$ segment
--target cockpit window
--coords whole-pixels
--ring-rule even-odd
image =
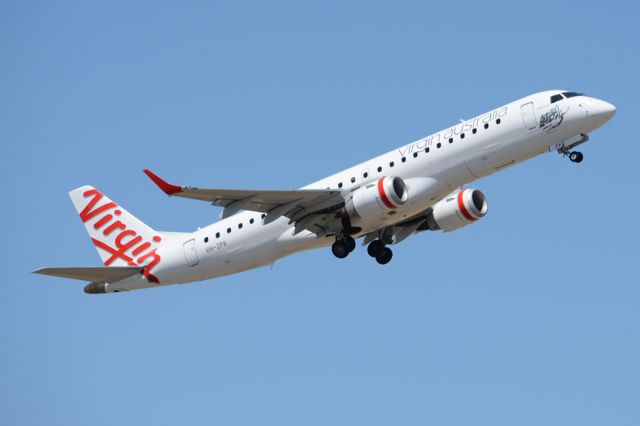
[[[563,96],[561,94],[558,94],[551,96],[551,103],[554,103],[559,101],[563,99]]]
[[[564,92],[563,95],[567,98],[569,98],[579,96],[583,96],[583,94],[582,93],[572,92]]]

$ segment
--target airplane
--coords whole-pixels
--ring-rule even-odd
[[[203,201],[222,208],[221,220],[190,233],[155,231],[92,186],[83,186],[71,191],[69,195],[103,262],[103,267],[42,268],[33,273],[89,281],[83,290],[89,294],[121,292],[210,279],[273,264],[276,260],[300,251],[330,246],[335,257],[345,259],[356,247],[356,240],[361,238],[368,254],[380,264],[387,264],[393,257],[392,246],[415,234],[426,231],[451,232],[480,220],[488,211],[487,199],[480,190],[464,187],[472,182],[544,153],[555,151],[575,163],[583,161],[583,154],[573,149],[589,140],[589,134],[609,121],[617,111],[612,104],[580,93],[562,90],[551,90],[533,94],[470,119],[342,171],[296,190],[235,190],[173,185],[148,170],[143,171],[166,195]]]

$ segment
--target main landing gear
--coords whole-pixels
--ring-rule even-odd
[[[582,153],[577,151],[573,151],[569,153],[568,156],[571,162],[578,163],[582,162],[584,157]]]
[[[349,253],[350,253],[355,249],[356,245],[355,241],[352,237],[347,235],[344,235],[337,238],[336,239],[332,246],[332,252],[336,257],[341,259],[347,257]]]
[[[389,263],[393,257],[393,253],[391,249],[387,247],[381,240],[373,240],[367,248],[367,251],[370,256],[375,258],[378,263],[382,265]]]
[[[382,265],[389,263],[393,256],[392,250],[385,245],[381,240],[375,240],[367,246],[367,251],[370,256],[375,258],[378,263]],[[341,259],[345,258],[356,248],[356,243],[352,236],[344,235],[343,236],[337,237],[331,248],[334,256]]]
[[[347,257],[351,252],[355,250],[356,244],[355,239],[350,235],[357,235],[362,229],[358,227],[353,227],[348,217],[345,215],[342,219],[342,232],[336,234],[336,239],[331,248],[333,254],[338,258],[342,259]],[[369,255],[375,258],[378,263],[383,265],[389,263],[393,256],[392,250],[386,247],[386,243],[392,241],[381,234],[378,239],[371,242],[368,246],[367,250]]]

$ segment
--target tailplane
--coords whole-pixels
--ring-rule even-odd
[[[106,283],[116,282],[134,275],[143,273],[145,267],[74,267],[52,268],[44,268],[34,271],[34,273],[59,277],[82,280],[91,282],[85,288],[85,293],[106,293]]]

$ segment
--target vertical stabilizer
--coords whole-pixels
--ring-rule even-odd
[[[98,190],[90,186],[83,186],[68,193],[83,223],[105,266],[146,266],[144,274],[151,282],[157,282],[157,278],[152,273],[152,269],[162,260],[156,251],[163,238],[158,233],[111,200]]]

